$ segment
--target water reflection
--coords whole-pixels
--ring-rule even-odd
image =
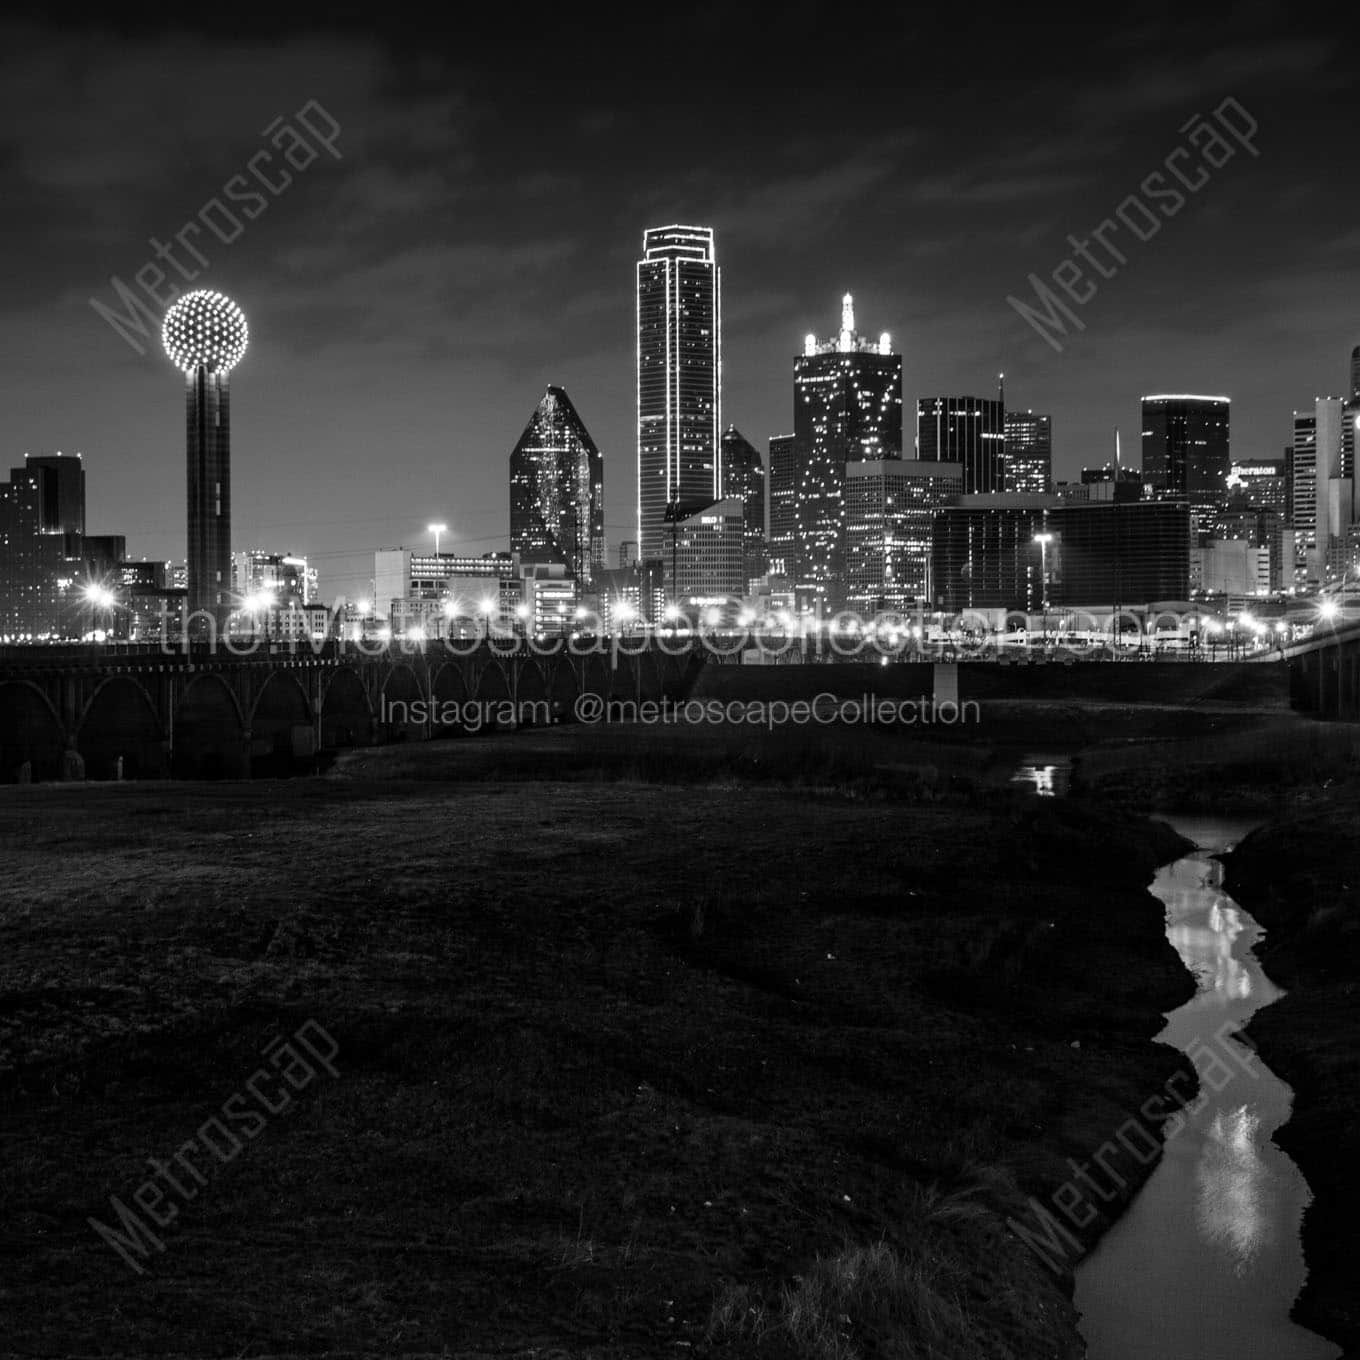
[[[1026,754],[1010,776],[1010,782],[1031,786],[1026,790],[1038,796],[1056,796],[1067,793],[1071,764],[1070,758],[1060,756]]]
[[[1169,1016],[1159,1040],[1189,1054],[1200,1077],[1200,1092],[1169,1132],[1162,1160],[1130,1208],[1078,1271],[1076,1297],[1091,1360],[1239,1360],[1257,1356],[1274,1360],[1331,1360],[1340,1350],[1290,1321],[1288,1315],[1306,1274],[1298,1232],[1309,1190],[1296,1166],[1270,1139],[1289,1116],[1293,1092],[1232,1035],[1260,1008],[1281,996],[1251,953],[1261,929],[1221,888],[1222,866],[1202,851],[1161,870],[1151,889],[1166,906],[1167,937],[1198,983],[1197,995]],[[1212,852],[1236,840],[1239,828],[1200,824],[1176,828]]]

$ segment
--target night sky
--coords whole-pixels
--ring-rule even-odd
[[[1291,409],[1342,390],[1350,348],[1360,340],[1360,201],[1354,156],[1360,116],[1353,43],[1297,6],[1142,7],[1119,26],[1047,23],[1017,5],[1004,20],[967,6],[926,18],[900,6],[786,5],[737,14],[724,4],[656,8],[656,24],[618,25],[586,7],[561,7],[549,17],[506,5],[503,24],[449,5],[435,16],[196,7],[205,18],[121,9],[118,28],[17,20],[1,25],[3,469],[30,452],[83,451],[90,532],[125,532],[131,556],[184,556],[184,472],[182,383],[157,346],[141,357],[90,307],[154,258],[147,238],[170,239],[269,143],[265,127],[316,100],[341,126],[338,160],[323,152],[227,244],[200,234],[197,286],[217,287],[239,301],[251,322],[251,349],[233,376],[233,544],[307,553],[320,568],[324,593],[366,594],[375,547],[429,544],[428,521],[449,523],[445,546],[477,553],[506,545],[508,455],[547,383],[564,385],[605,455],[608,551],[633,533],[633,268],[644,227],[678,220],[715,226],[724,287],[724,416],[758,445],[792,426],[791,362],[806,331],[833,331],[843,291],[854,292],[862,331],[890,330],[904,355],[905,395],[992,392],[1003,368],[1009,404],[1053,413],[1058,477],[1111,456],[1115,426],[1137,462],[1138,396],[1150,390],[1230,394],[1235,456],[1274,456],[1289,439]],[[1259,123],[1256,158],[1241,147],[1148,242],[1117,236],[1127,260],[1077,312],[1085,326],[1054,352],[1005,301],[1072,255],[1068,232],[1084,238],[1182,144],[1182,125],[1231,96]]]

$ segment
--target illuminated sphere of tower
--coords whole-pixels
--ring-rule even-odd
[[[247,345],[248,331],[246,320],[239,306],[223,294],[209,290],[198,290],[181,296],[167,312],[163,322],[162,341],[167,354],[176,367],[187,373],[201,366],[209,372],[225,374],[242,359]]]

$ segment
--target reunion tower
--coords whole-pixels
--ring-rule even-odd
[[[219,292],[198,289],[179,298],[164,317],[162,340],[168,357],[186,375],[187,454],[187,593],[185,621],[201,629],[204,613],[221,626],[231,608],[230,459],[230,429],[229,372],[244,356],[248,334],[245,316],[236,304]]]

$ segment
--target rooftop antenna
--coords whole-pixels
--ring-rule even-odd
[[[998,374],[998,397],[999,401],[1003,407],[1005,402],[1004,387],[1004,371]]]
[[[1120,435],[1118,427],[1116,427],[1115,434],[1115,466],[1117,471],[1121,465]]]

